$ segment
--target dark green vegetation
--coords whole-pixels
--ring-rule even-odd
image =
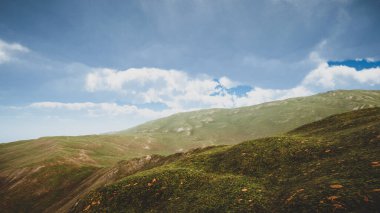
[[[47,137],[31,140],[0,144],[0,211],[13,212],[21,211],[36,212],[65,212],[81,197],[93,189],[116,181],[135,172],[163,165],[179,159],[185,159],[188,155],[195,156],[194,152],[163,157],[157,155],[165,156],[199,147],[206,147],[212,145],[236,144],[243,141],[272,136],[281,136],[285,133],[297,127],[326,117],[338,113],[370,107],[380,106],[380,91],[335,91],[313,96],[273,102],[247,107],[232,109],[215,109],[176,114],[172,116],[147,123],[132,129],[114,134],[71,137]],[[220,173],[224,173],[228,176],[216,176],[211,180],[230,182],[229,178],[237,178],[220,168]],[[231,147],[218,147],[211,149],[199,149],[196,153],[218,152]],[[185,164],[184,175],[188,174],[189,165]],[[349,134],[348,140],[357,136]],[[171,171],[177,171],[178,166],[174,166]],[[243,178],[253,178],[242,173]],[[229,165],[227,161],[218,166]],[[279,142],[287,138],[279,137]],[[205,192],[210,191],[205,184]],[[329,134],[332,138],[335,133]],[[196,170],[201,169],[195,165]]]
[[[272,137],[249,141],[233,146],[220,146],[203,149],[185,155],[177,155],[178,160],[147,170],[130,175],[115,183],[93,191],[80,201],[72,208],[73,212],[183,212],[245,212],[249,211],[262,212],[380,212],[380,108],[374,108],[355,111],[330,117],[301,127],[285,135],[278,137]]]

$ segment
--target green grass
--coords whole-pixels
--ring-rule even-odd
[[[232,146],[213,147],[194,152],[173,162],[131,175],[114,184],[97,189],[88,195],[72,208],[73,212],[233,212],[380,212],[380,167],[372,164],[379,161],[380,145],[380,108],[373,108],[351,112],[330,117],[325,119],[299,128],[283,136],[265,138],[246,142]]]
[[[53,205],[58,200],[67,195],[74,189],[80,185],[81,181],[95,172],[97,168],[91,167],[75,167],[71,165],[67,165],[61,164],[62,165],[47,166],[35,172],[30,172],[30,175],[23,176],[22,180],[16,180],[7,183],[14,187],[9,190],[0,191],[0,195],[2,198],[2,210],[6,212],[42,212],[49,206]]]
[[[153,170],[124,179],[121,183],[105,188],[91,194],[91,203],[100,201],[101,205],[96,211],[116,212],[123,209],[136,212],[147,211],[157,211],[162,212],[170,209],[184,212],[190,209],[201,211],[222,211],[229,207],[236,207],[238,210],[244,201],[245,209],[256,210],[261,210],[263,206],[258,206],[257,204],[248,202],[248,197],[257,200],[263,199],[260,193],[253,193],[260,189],[250,178],[231,175],[213,175],[185,168],[167,168],[163,170]],[[249,189],[248,193],[240,191],[245,188]],[[222,196],[227,192],[229,196]],[[232,200],[231,197],[237,198]]]
[[[210,109],[176,114],[168,117],[152,121],[130,129],[116,133],[118,135],[126,135],[137,136],[141,138],[149,138],[157,143],[161,143],[178,150],[187,150],[190,148],[224,144],[236,144],[242,141],[250,140],[265,137],[280,135],[302,125],[322,119],[331,115],[369,107],[380,106],[380,91],[375,91],[353,90],[349,91],[339,90],[307,97],[296,98],[272,102],[251,106],[232,109]]]
[[[46,137],[35,140],[24,141],[2,144],[0,144],[0,172],[3,170],[35,166],[38,166],[47,162],[53,162],[62,161],[62,162],[104,167],[108,167],[120,160],[143,156],[149,154],[169,154],[164,145],[156,144],[151,145],[150,149],[143,149],[147,141],[128,136],[100,135],[90,135],[88,136],[68,136]],[[83,153],[81,159],[81,152],[85,152]]]

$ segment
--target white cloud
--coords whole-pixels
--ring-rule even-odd
[[[86,108],[93,107],[95,106],[95,104],[90,102],[74,103],[70,103],[52,102],[38,102],[30,104],[30,107],[39,108],[45,108],[60,109],[79,110]]]
[[[187,74],[183,72],[174,70],[165,70],[154,68],[145,68],[137,69],[133,68],[123,71],[118,71],[110,69],[104,68],[102,69],[97,69],[93,72],[87,75],[86,84],[86,89],[89,91],[105,90],[116,91],[120,91],[125,88],[128,90],[125,92],[133,91],[132,88],[141,89],[149,87],[157,86],[161,87],[165,86],[169,89],[176,90],[182,90],[181,84],[188,80]]]
[[[0,39],[0,64],[8,62],[14,59],[14,56],[18,53],[22,53],[29,52],[29,49],[25,47],[20,44],[16,43],[8,43]]]
[[[315,93],[311,91],[306,88],[301,86],[298,86],[293,88],[280,90],[281,89],[265,89],[257,87],[254,88],[254,89],[247,93],[247,95],[236,99],[236,105],[239,106],[246,106],[258,104],[271,101],[278,100],[283,100],[289,98],[297,97],[306,96],[314,94]]]
[[[286,90],[281,90],[256,88],[249,92],[245,96],[239,97],[221,90],[218,85],[228,89],[239,85],[239,83],[231,80],[225,76],[219,79],[219,83],[215,81],[211,77],[205,76],[201,78],[193,78],[189,76],[184,72],[173,70],[166,70],[151,68],[144,68],[140,69],[129,69],[125,71],[119,71],[107,69],[97,70],[87,76],[86,87],[89,91],[108,90],[120,92],[129,98],[133,98],[145,103],[160,102],[165,104],[175,112],[193,109],[206,108],[224,108],[244,106],[262,103],[268,101],[308,95],[312,93],[305,88],[299,87]],[[218,95],[210,95],[216,93]]]
[[[151,103],[160,103],[164,104],[168,107],[162,110],[147,106],[142,108],[132,104],[121,105],[116,103],[108,102],[101,103],[85,102],[73,103],[51,102],[37,102],[29,105],[30,108],[64,110],[84,112],[89,116],[116,116],[120,115],[137,116],[147,119],[152,119],[170,115],[174,113],[199,109],[204,108],[225,108],[238,107],[259,104],[265,102],[309,95],[334,89],[348,89],[367,88],[373,85],[380,85],[380,68],[365,69],[358,71],[353,68],[342,66],[337,66],[329,67],[327,63],[316,54],[310,54],[310,60],[320,61],[318,67],[309,72],[301,82],[292,88],[286,89],[276,89],[255,87],[246,93],[237,95],[227,90],[242,85],[225,76],[215,80],[212,77],[205,75],[193,77],[182,71],[151,68],[134,68],[123,71],[119,71],[111,69],[95,69],[88,73],[86,77],[85,88],[90,92],[106,91],[118,93],[118,97],[122,97],[130,103],[144,104]]]
[[[146,108],[139,108],[134,105],[119,105],[115,103],[111,103],[105,102],[101,103],[85,102],[70,103],[54,102],[36,102],[29,105],[28,107],[38,109],[53,109],[57,110],[58,109],[76,111],[81,111],[87,113],[88,116],[110,116],[129,115],[133,114],[134,115],[151,118],[155,118],[165,116],[173,113],[178,111],[168,110],[156,111]]]
[[[321,90],[325,90],[351,88],[359,87],[364,85],[368,85],[372,86],[380,84],[380,68],[375,68],[365,69],[358,71],[353,68],[345,66],[335,66],[329,67],[327,63],[321,63],[317,68],[313,70],[306,76],[301,84],[305,87],[314,88]]]
[[[110,69],[97,69],[87,75],[86,80],[86,89],[91,92],[102,91],[115,91],[124,94],[127,99],[145,103],[158,102],[164,103],[171,108],[188,108],[181,103],[184,101],[191,105],[199,105],[196,107],[205,107],[204,102],[208,102],[209,105],[211,101],[217,99],[209,96],[215,91],[215,88],[219,83],[207,76],[191,77],[185,72],[174,70],[166,70],[154,68],[145,68],[137,69],[134,68],[123,71],[118,71]],[[233,82],[226,77],[222,77],[222,82],[228,86],[232,86]]]
[[[232,88],[237,86],[241,83],[234,81],[233,81],[227,77],[224,76],[220,78],[219,81],[221,85],[227,88]]]
[[[174,112],[203,108],[224,108],[237,107],[257,104],[265,102],[295,97],[305,96],[333,89],[354,89],[361,86],[376,85],[380,85],[380,68],[365,69],[360,71],[344,66],[336,66],[330,67],[316,53],[312,53],[309,60],[319,61],[319,66],[308,74],[305,77],[297,86],[287,89],[275,89],[255,87],[250,91],[244,95],[236,95],[226,90],[242,85],[224,76],[216,81],[211,77],[205,75],[203,76],[191,77],[185,72],[174,70],[168,70],[153,68],[144,68],[138,69],[134,68],[123,71],[119,71],[110,69],[97,69],[88,74],[86,80],[86,89],[91,92],[102,91],[113,91],[123,94],[125,98],[133,102],[142,103],[152,103],[157,102],[165,104]]]

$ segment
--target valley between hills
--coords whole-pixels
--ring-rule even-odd
[[[149,122],[127,130],[103,135],[45,137],[37,139],[0,144],[0,209],[5,212],[226,212],[376,212],[380,210],[380,91],[352,90],[338,90],[311,96],[271,102],[247,107],[228,109],[212,109],[181,113]]]

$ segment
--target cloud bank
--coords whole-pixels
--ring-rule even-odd
[[[154,68],[145,68],[137,69],[133,68],[124,71],[120,71],[109,69],[97,69],[87,75],[85,87],[89,92],[110,91],[122,94],[126,98],[135,102],[148,103],[157,102],[162,103],[175,111],[184,111],[205,108],[226,108],[246,106],[276,100],[284,99],[294,97],[310,95],[312,92],[302,85],[292,88],[283,90],[254,87],[248,91],[239,91],[239,87],[246,87],[251,88],[251,86],[234,81],[225,76],[218,79],[205,75],[193,77],[182,71],[172,70],[166,70]]]
[[[337,89],[369,89],[380,85],[380,67],[358,70],[344,65],[332,66],[321,60],[319,66],[308,73],[299,84],[291,88],[283,89],[262,88],[237,82],[225,76],[217,79],[207,75],[191,76],[183,71],[152,68],[133,68],[121,71],[107,68],[92,69],[86,76],[84,87],[89,93],[107,92],[111,94],[116,94],[131,103],[137,103],[121,105],[114,102],[95,103],[91,102],[74,103],[44,102],[32,103],[29,107],[44,109],[62,109],[74,111],[83,111],[92,116],[138,115],[148,118],[156,118],[169,115],[174,113],[205,108],[229,108],[253,105],[265,102],[310,95],[320,92]],[[155,107],[139,107],[138,104],[149,104],[159,103],[166,106],[165,109],[155,109]],[[245,90],[240,88],[250,88]]]
[[[233,88],[239,84],[226,77],[223,77],[217,80],[209,76],[205,75],[194,77],[189,76],[186,72],[174,70],[168,70],[153,68],[142,68],[138,69],[134,68],[122,71],[119,71],[105,68],[103,69],[97,69],[87,75],[86,80],[85,87],[89,92],[106,91],[110,91],[122,94],[125,98],[134,102],[143,103],[162,103],[172,109],[183,110],[191,108],[218,107],[233,107],[232,96],[222,90]],[[220,95],[213,95],[217,92]]]

